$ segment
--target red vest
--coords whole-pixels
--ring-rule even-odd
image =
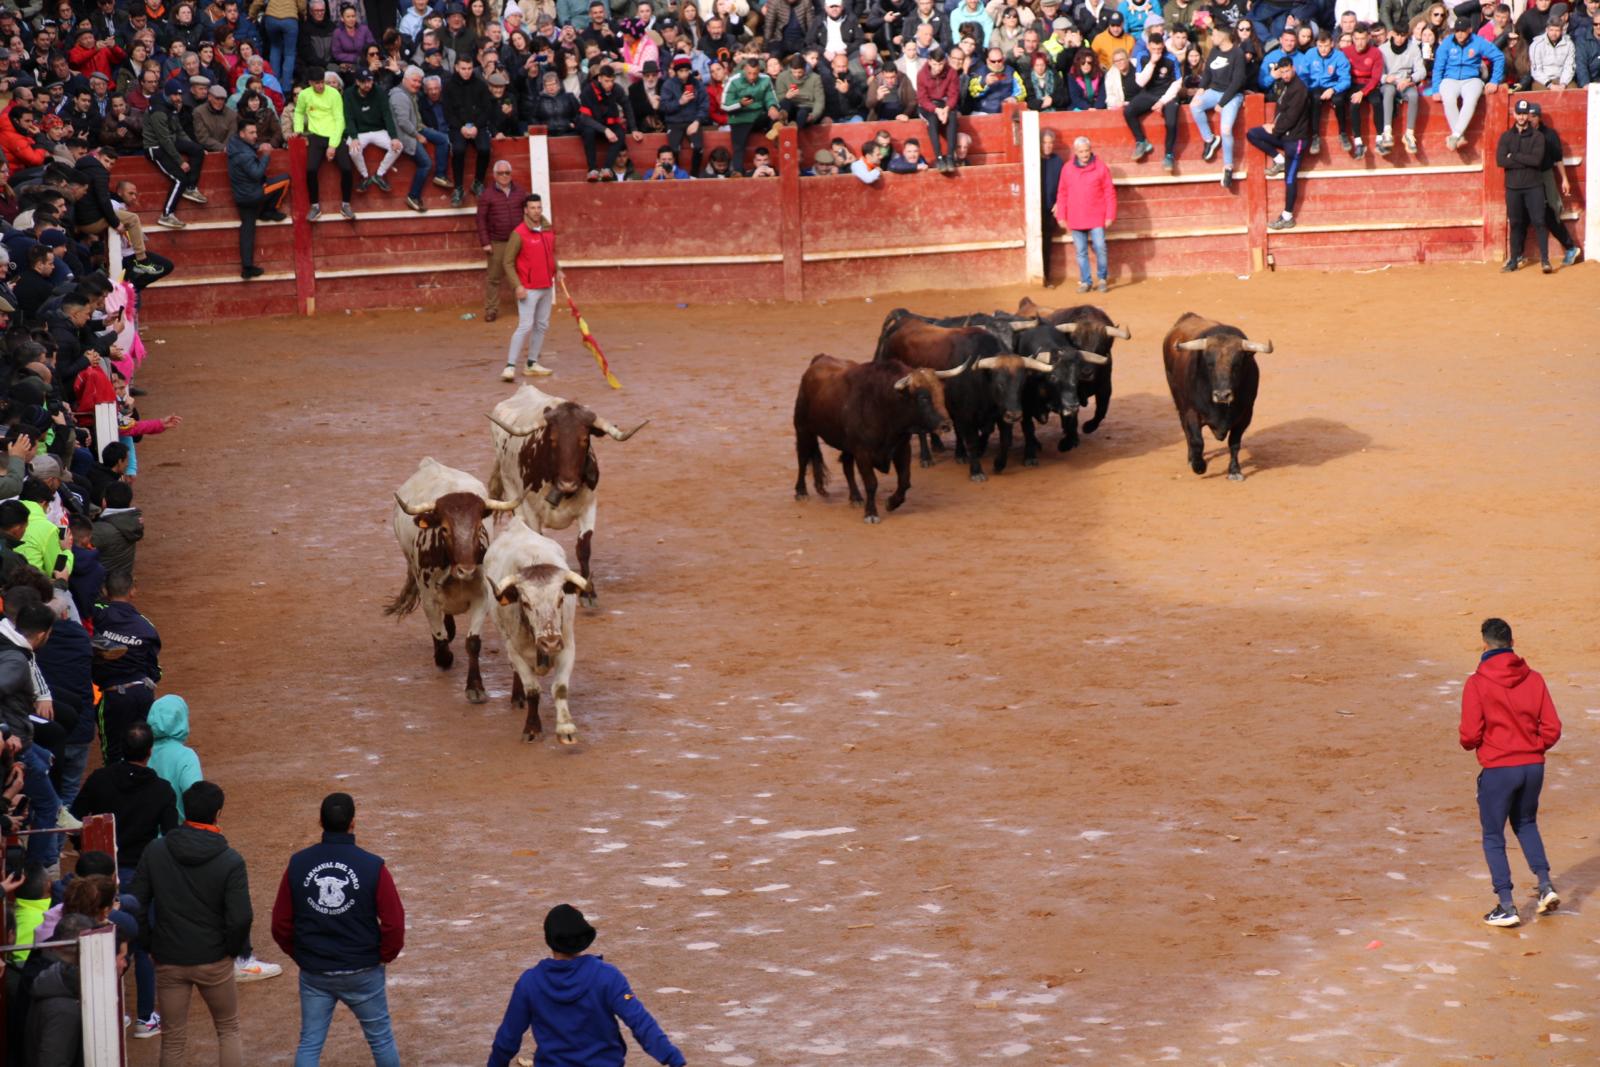
[[[518,282],[526,289],[540,289],[549,288],[553,285],[556,266],[554,250],[554,234],[549,230],[531,231],[524,221],[518,224],[514,232],[520,237],[520,245],[515,265]]]

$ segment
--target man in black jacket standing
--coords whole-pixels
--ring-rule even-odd
[[[1285,180],[1285,207],[1280,217],[1268,223],[1268,229],[1281,230],[1293,227],[1300,161],[1310,134],[1310,96],[1305,84],[1296,76],[1293,61],[1288,55],[1282,55],[1273,63],[1272,74],[1278,85],[1277,110],[1272,129],[1262,126],[1252,127],[1247,133],[1248,141],[1268,155],[1271,161],[1264,173],[1269,177],[1283,173]]]
[[[1546,197],[1540,170],[1544,161],[1546,145],[1545,138],[1533,120],[1541,111],[1540,105],[1523,96],[1514,107],[1514,125],[1501,134],[1496,151],[1496,162],[1504,171],[1505,190],[1511,250],[1501,272],[1514,272],[1521,264],[1529,226],[1533,227],[1543,273],[1553,272],[1548,253],[1548,232],[1545,219]]]
[[[161,1017],[162,1063],[187,1064],[187,1025],[192,989],[198,989],[211,1014],[218,1038],[220,1067],[244,1067],[239,1027],[235,957],[249,955],[249,938],[253,917],[245,861],[228,843],[216,824],[224,803],[223,789],[204,779],[187,789],[183,797],[186,821],[144,850],[130,891],[138,902],[136,915],[142,938],[156,965],[157,1001]]]

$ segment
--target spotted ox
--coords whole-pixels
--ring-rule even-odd
[[[406,583],[384,610],[395,618],[409,614],[421,604],[433,638],[435,664],[445,670],[454,663],[450,644],[456,635],[455,615],[466,615],[466,648],[469,660],[465,694],[470,703],[481,703],[487,698],[480,674],[481,627],[486,605],[481,567],[491,537],[483,520],[488,514],[511,511],[517,502],[493,499],[481,482],[470,474],[443,465],[428,456],[394,495],[393,529],[408,566]]]
[[[495,600],[495,617],[515,673],[511,697],[513,707],[526,703],[526,716],[522,737],[528,743],[542,738],[542,725],[539,714],[540,678],[553,674],[551,692],[556,711],[558,742],[570,745],[577,741],[577,731],[571,717],[568,696],[575,655],[574,627],[577,597],[588,588],[585,578],[569,569],[561,545],[534,531],[518,516],[495,538],[484,561],[485,580]]]
[[[1228,479],[1242,482],[1238,456],[1243,434],[1250,424],[1259,384],[1259,372],[1254,355],[1272,353],[1272,343],[1248,340],[1239,328],[1214,322],[1191,312],[1183,315],[1165,337],[1163,351],[1167,379],[1187,441],[1189,463],[1194,473],[1203,475],[1207,466],[1203,453],[1202,427],[1209,428],[1217,440],[1227,439],[1230,457]]]
[[[497,460],[488,480],[491,493],[523,498],[518,514],[537,531],[566,529],[577,521],[579,532],[576,548],[580,571],[588,584],[582,601],[590,607],[597,602],[591,570],[592,540],[596,522],[599,463],[590,445],[593,437],[604,435],[625,442],[650,420],[626,432],[580,404],[544,393],[527,384],[496,406],[488,416]]]

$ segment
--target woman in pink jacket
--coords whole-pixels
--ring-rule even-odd
[[[1055,206],[1056,217],[1063,227],[1071,232],[1075,248],[1080,278],[1078,292],[1087,292],[1091,286],[1088,246],[1092,242],[1098,267],[1098,278],[1093,287],[1102,292],[1107,289],[1108,267],[1104,232],[1116,219],[1116,194],[1109,168],[1093,152],[1090,140],[1080,135],[1073,143],[1074,157],[1062,170]]]

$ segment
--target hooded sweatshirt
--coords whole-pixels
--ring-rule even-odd
[[[94,770],[71,806],[72,813],[79,818],[94,814],[109,813],[115,815],[118,865],[125,868],[136,867],[144,851],[162,833],[172,831],[179,823],[172,787],[147,766],[120,761]]]
[[[104,509],[93,525],[92,534],[94,543],[101,553],[101,562],[108,572],[134,570],[137,543],[144,535],[141,510],[137,507]]]
[[[129,892],[140,902],[135,914],[142,940],[157,963],[180,966],[198,966],[245,954],[253,917],[245,862],[219,831],[185,822],[145,850]]]
[[[1544,763],[1544,752],[1556,745],[1561,736],[1561,724],[1544,679],[1510,648],[1486,652],[1474,674],[1467,679],[1463,691],[1459,738],[1463,749],[1474,750],[1483,768],[1510,767]]]
[[[489,1067],[509,1067],[530,1025],[536,1042],[534,1067],[621,1067],[627,1050],[615,1020],[619,1018],[628,1025],[641,1048],[660,1063],[673,1067],[681,1067],[687,1061],[635,996],[622,972],[599,956],[580,955],[572,959],[546,959],[521,975],[514,989],[487,1063]]]
[[[184,817],[183,796],[185,791],[202,778],[200,761],[196,753],[185,744],[189,734],[189,708],[183,697],[169,694],[156,699],[149,710],[147,720],[156,741],[147,766],[171,786],[176,797],[176,807],[180,819]]]

